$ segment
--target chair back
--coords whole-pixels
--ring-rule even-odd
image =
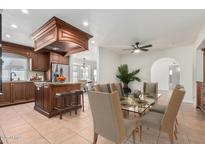
[[[110,84],[97,84],[95,87],[95,91],[108,93],[112,93],[111,92]]]
[[[118,93],[119,92],[107,93],[100,92],[94,91],[89,91],[88,94],[89,101],[93,118],[94,127],[94,131],[98,134],[106,138],[115,142],[116,143],[121,143],[124,139],[125,141],[126,135],[125,128],[120,103],[120,99]]]
[[[176,117],[178,113],[179,109],[184,97],[185,93],[185,92],[184,88],[180,88],[180,89],[175,88],[173,91],[168,105],[162,120],[161,123],[161,130],[168,132],[172,132],[173,133],[174,128],[176,120]]]
[[[154,83],[153,81],[153,83],[149,82],[144,82],[143,85],[143,94],[146,95],[156,98],[158,97],[158,83]]]
[[[122,86],[122,84],[120,83],[114,83],[110,84],[110,86],[111,92],[118,91],[118,92],[120,96],[120,97],[124,97],[124,92]]]

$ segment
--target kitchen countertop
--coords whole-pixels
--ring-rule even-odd
[[[78,82],[34,82],[36,86],[48,85],[53,86],[58,86],[71,85],[82,84]]]
[[[3,81],[3,83],[21,83],[34,82],[32,81],[20,80],[19,81],[15,80],[16,81]]]

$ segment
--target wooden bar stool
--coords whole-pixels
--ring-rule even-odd
[[[72,97],[76,95],[75,94],[74,92],[63,92],[61,93],[56,93],[55,98],[56,103],[56,107],[53,109],[55,109],[59,112],[60,116],[60,119],[62,119],[62,116],[63,112],[67,111],[68,109],[70,113],[71,116],[71,112],[73,108],[72,107]],[[60,101],[60,107],[57,103],[57,100],[59,99]],[[68,106],[67,103],[67,99],[65,98],[69,98],[68,101]]]
[[[82,90],[75,90],[75,96],[76,100],[75,98],[76,104],[75,110],[76,108],[75,113],[77,114],[78,105],[79,103],[78,104],[79,98],[80,96],[80,98],[82,101],[81,100],[82,104],[83,111],[84,113],[84,91]]]

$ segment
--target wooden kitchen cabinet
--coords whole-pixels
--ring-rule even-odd
[[[8,105],[24,103],[29,102],[31,102],[35,100],[35,86],[33,82],[5,82],[7,83],[3,83],[3,95],[0,96],[0,106],[4,106]]]
[[[60,59],[60,63],[63,64],[68,65],[69,64],[69,60],[68,62],[69,58],[65,56],[61,56]]]
[[[35,71],[44,71],[44,72],[48,70],[49,66],[48,67],[49,63],[49,57],[48,53],[36,53],[32,52],[31,54],[32,64],[32,70]]]
[[[25,86],[26,84],[25,91],[25,96],[26,98],[25,99],[30,102],[30,101],[34,101],[35,99],[35,86],[33,82],[28,83],[30,82],[26,83]]]
[[[60,54],[53,52],[51,52],[50,55],[50,62],[53,63],[65,64],[68,65],[69,63],[69,57],[67,56],[63,56]]]
[[[14,104],[20,103],[26,101],[26,94],[25,94],[26,92],[25,88],[25,84],[23,83],[11,83],[11,102]]]
[[[60,55],[54,52],[51,52],[50,55],[50,62],[55,63],[59,63],[60,61]]]
[[[11,104],[11,91],[10,93],[11,89],[11,84],[9,83],[3,83],[2,89],[3,87],[2,91],[3,89],[3,93],[4,94],[0,95],[0,106],[9,105]]]

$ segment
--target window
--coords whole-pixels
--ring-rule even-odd
[[[72,74],[73,78],[73,81],[76,82],[79,80],[91,80],[91,69],[90,65],[86,65],[84,68],[81,64],[74,63],[73,65],[73,69],[71,70],[73,70]]]
[[[16,76],[13,76],[14,80],[27,80],[28,63],[28,58],[18,55],[9,53],[3,53],[2,56],[3,61],[2,74],[2,80],[4,81],[8,81],[10,77],[10,73],[13,72],[17,73],[16,74]]]

